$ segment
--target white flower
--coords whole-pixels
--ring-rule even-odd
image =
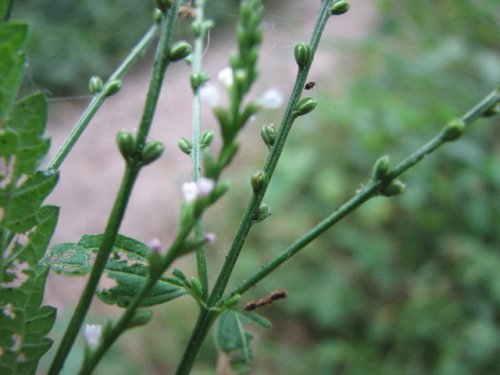
[[[215,185],[215,181],[211,179],[204,178],[200,178],[197,182],[198,192],[198,196],[203,197],[209,195],[213,190]]]
[[[271,88],[264,92],[257,101],[258,104],[265,108],[270,109],[274,109],[278,108],[283,104],[284,100],[283,96],[279,90],[275,88]]]
[[[195,201],[198,195],[198,187],[196,183],[194,182],[187,182],[189,183],[184,183],[182,186],[182,191],[183,197],[186,202],[190,203]]]
[[[210,232],[205,234],[205,239],[206,243],[211,244],[213,244],[217,239],[217,235],[214,233]]]
[[[226,86],[231,86],[233,83],[234,78],[233,75],[233,70],[229,67],[227,67],[223,69],[218,73],[218,80],[224,84]]]
[[[84,333],[87,343],[90,348],[94,348],[98,345],[102,332],[102,326],[97,324],[86,324],[85,326]]]
[[[220,93],[216,86],[212,84],[205,84],[200,88],[199,93],[201,100],[206,103],[211,107],[214,107],[219,105],[221,100],[220,95]]]
[[[161,253],[162,246],[160,240],[157,238],[153,238],[149,243],[149,248],[150,248],[152,252],[159,254]]]

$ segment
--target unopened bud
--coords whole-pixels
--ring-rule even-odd
[[[122,81],[119,79],[115,79],[111,81],[105,86],[104,91],[105,96],[108,97],[113,95],[120,91],[120,90],[122,86]]]
[[[311,97],[306,97],[301,99],[298,103],[294,112],[294,114],[296,117],[305,115],[314,110],[317,104],[317,100]]]
[[[190,281],[191,281],[190,285],[191,283],[192,290],[196,295],[197,297],[201,298],[203,295],[203,288],[199,280],[193,276]]]
[[[268,182],[266,173],[263,171],[259,171],[251,177],[251,183],[253,191],[256,194],[260,193],[267,185]]]
[[[182,152],[183,152],[188,155],[190,155],[192,151],[192,145],[191,141],[186,138],[182,137],[178,142],[178,146]]]
[[[396,179],[392,181],[389,184],[381,190],[381,194],[387,197],[391,197],[394,196],[399,195],[405,191],[406,186],[400,179]]]
[[[239,302],[241,298],[241,295],[239,294],[234,294],[224,301],[223,306],[229,309],[230,309],[236,306]]]
[[[263,140],[265,144],[269,147],[273,146],[275,142],[276,138],[276,130],[273,124],[272,124],[262,127],[260,133]]]
[[[385,155],[385,156],[380,157],[375,163],[372,170],[372,179],[376,181],[384,179],[388,174],[390,170],[389,156]]]
[[[300,43],[295,46],[294,53],[296,62],[299,68],[299,69],[303,69],[307,67],[307,66],[310,62],[311,58],[311,49],[309,45],[305,43]]]
[[[200,140],[200,144],[201,148],[205,148],[209,146],[212,142],[214,139],[214,132],[211,130],[207,130],[201,134]]]
[[[193,92],[197,92],[198,89],[206,82],[210,79],[209,75],[207,73],[203,72],[199,72],[197,73],[193,73],[190,78],[191,86],[193,90]]]
[[[349,10],[350,6],[350,5],[348,1],[340,0],[342,1],[337,1],[331,8],[331,14],[334,15],[341,15],[345,13]]]
[[[162,19],[163,15],[163,13],[160,9],[156,8],[155,9],[153,12],[152,18],[155,23],[160,23]]]
[[[131,133],[125,130],[118,132],[117,137],[117,141],[118,147],[123,157],[128,160],[134,157],[136,152],[136,143],[135,136]]]
[[[89,81],[89,90],[93,96],[101,92],[103,88],[103,83],[102,79],[98,76],[92,76],[90,80]]]
[[[147,143],[143,151],[141,161],[143,166],[151,163],[159,158],[163,153],[165,148],[163,144],[161,142],[157,141],[152,141],[148,143]]]
[[[187,42],[183,41],[178,41],[180,42],[175,43],[172,47],[169,54],[169,59],[171,62],[175,62],[181,60],[185,58],[190,54],[192,49],[191,47]]]
[[[460,119],[457,119],[453,120],[445,126],[442,132],[441,137],[443,140],[449,142],[449,141],[453,141],[461,137],[461,136],[465,130],[465,123]]]
[[[254,221],[257,222],[263,221],[265,219],[270,216],[271,216],[271,207],[265,203],[260,205],[256,213],[253,218]]]

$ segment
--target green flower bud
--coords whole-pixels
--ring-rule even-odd
[[[182,270],[175,268],[174,268],[172,272],[173,276],[179,280],[184,285],[188,285],[189,283],[189,282]]]
[[[228,309],[231,309],[238,305],[239,301],[240,303],[241,295],[239,294],[236,294],[232,295],[224,301],[223,306],[224,307]]]
[[[191,279],[191,284],[192,290],[195,294],[196,297],[201,298],[203,297],[203,288],[199,280],[193,276]]]
[[[106,84],[106,85],[104,89],[104,93],[106,97],[112,96],[113,95],[120,91],[120,90],[122,86],[122,81],[119,79],[115,79]]]
[[[345,13],[349,10],[350,6],[350,5],[348,1],[340,0],[342,1],[337,1],[331,8],[331,14],[334,15],[341,15]]]
[[[198,89],[206,82],[210,79],[210,77],[207,73],[203,72],[198,72],[200,73],[193,73],[190,78],[191,84],[191,86],[193,90],[193,92],[197,92]]]
[[[131,133],[127,131],[120,131],[117,135],[117,141],[118,147],[123,157],[127,160],[134,158],[136,151],[136,141],[135,136]]]
[[[181,60],[185,58],[190,54],[191,54],[192,49],[190,45],[186,42],[184,41],[180,41],[176,43],[171,47],[169,55],[169,59],[171,62],[175,62]]]
[[[262,221],[268,217],[271,216],[271,207],[268,205],[264,203],[265,204],[261,204],[254,216],[253,219],[255,222],[259,222]]]
[[[102,79],[98,76],[92,76],[90,80],[89,81],[89,90],[93,96],[101,92],[103,88],[103,83]]]
[[[294,116],[299,117],[297,116],[302,116],[309,113],[310,112],[315,109],[317,103],[316,99],[315,99],[311,97],[303,97],[298,103],[294,112]]]
[[[163,15],[163,13],[160,9],[156,8],[153,12],[152,18],[153,16],[153,21],[156,23],[160,23],[162,19]]]
[[[266,173],[263,171],[259,171],[251,177],[251,183],[254,194],[258,194],[266,187],[268,182]]]
[[[190,155],[192,151],[192,145],[191,141],[186,138],[182,137],[178,142],[178,146],[182,152],[183,152],[188,155]]]
[[[201,134],[200,140],[200,144],[201,148],[205,148],[209,146],[212,142],[214,138],[214,132],[211,130],[207,130]]]
[[[242,69],[236,69],[234,73],[234,80],[237,86],[237,87],[244,88],[248,85],[248,76],[246,71]]]
[[[276,137],[276,130],[273,124],[271,124],[265,126],[261,128],[260,134],[262,139],[267,146],[270,147],[274,145]]]
[[[191,31],[193,35],[193,36],[197,38],[201,36],[203,32],[203,27],[202,23],[198,22],[193,22],[191,25]]]
[[[151,163],[159,158],[163,153],[165,149],[164,145],[159,141],[152,141],[148,143],[147,143],[143,151],[141,161],[143,166]]]
[[[445,126],[441,134],[441,138],[445,141],[450,142],[448,141],[453,141],[461,137],[463,133],[465,130],[465,124],[462,119],[457,119],[453,120]]]
[[[300,43],[295,46],[294,53],[296,62],[300,70],[305,69],[310,62],[311,58],[311,49],[309,45],[305,43]]]
[[[380,157],[375,163],[372,170],[372,179],[376,181],[384,179],[388,174],[390,170],[389,156],[385,155],[385,156]]]
[[[392,181],[386,186],[381,190],[381,194],[387,197],[390,197],[398,195],[404,192],[406,186],[400,179],[396,179]]]

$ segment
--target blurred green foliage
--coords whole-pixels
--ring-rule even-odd
[[[64,0],[33,0],[31,1],[16,1],[12,17],[16,20],[28,22],[31,28],[30,39],[28,47],[29,68],[30,74],[28,78],[29,84],[51,95],[72,95],[86,93],[88,79],[93,75],[109,76],[152,23],[152,15],[154,8],[154,1],[88,0],[84,1]],[[221,23],[231,15],[237,4],[229,0],[211,1],[207,9],[207,16]],[[179,33],[179,37],[187,37],[188,21],[183,21]]]
[[[445,147],[403,176],[408,191],[398,198],[376,198],[314,243],[258,287],[255,295],[262,295],[277,287],[288,288],[290,299],[267,309],[274,324],[272,335],[261,342],[256,354],[255,373],[270,374],[425,375],[500,374],[500,199],[500,129],[497,118],[475,123],[463,139]],[[500,3],[494,0],[472,1],[443,0],[410,2],[385,0],[379,2],[381,11],[378,26],[372,35],[349,49],[349,67],[340,65],[319,81],[314,93],[320,96],[318,109],[305,119],[297,121],[266,200],[273,208],[273,217],[254,229],[256,233],[243,253],[244,264],[240,267],[241,277],[257,269],[297,236],[322,219],[352,195],[368,179],[373,161],[387,153],[395,164],[432,137],[450,120],[460,116],[500,82],[500,61],[496,15],[500,14]],[[345,82],[346,72],[356,78],[335,96],[317,91],[336,83],[336,76]],[[235,206],[244,198],[234,197]]]

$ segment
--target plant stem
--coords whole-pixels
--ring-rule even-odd
[[[215,317],[215,312],[209,308],[215,306],[223,294],[240,253],[253,222],[252,218],[262,201],[266,191],[266,186],[256,194],[253,194],[248,204],[237,233],[208,300],[208,309],[202,310],[177,370],[176,375],[187,375],[191,370],[197,355]],[[310,41],[311,58],[305,69],[300,69],[297,75],[293,89],[278,132],[276,142],[266,160],[264,167],[264,172],[270,181],[284,146],[288,134],[295,119],[294,111],[299,100],[314,56],[330,14],[330,9],[335,0],[326,0],[321,3],[320,11],[316,21]]]
[[[102,273],[106,264],[114,243],[126,209],[127,204],[140,169],[138,165],[127,165],[123,179],[112,210],[104,233],[102,242],[100,246],[88,281],[70,322],[66,330],[55,357],[49,370],[48,375],[55,375],[60,372],[79,332],[89,308]]]
[[[201,99],[198,88],[194,91],[193,102],[192,137],[192,149],[191,153],[192,161],[192,170],[193,180],[196,181],[201,177],[201,159],[200,161],[201,147],[200,141],[201,133]],[[194,48],[192,62],[192,74],[197,74],[202,73],[202,66],[204,46],[204,39],[207,31],[202,26],[202,32],[194,39]],[[196,252],[197,267],[199,280],[203,288],[203,296],[205,299],[208,295],[208,274],[205,250],[205,246],[201,246]],[[201,25],[204,20],[204,10],[205,0],[196,0],[196,17],[194,22]],[[203,220],[201,216],[195,225],[194,232],[196,239],[201,239],[205,236],[205,232]]]
[[[16,0],[9,0],[9,2],[6,9],[3,20],[5,22],[9,21],[13,8],[15,1]]]
[[[98,283],[111,252],[132,191],[132,189],[141,167],[137,162],[132,161],[127,163],[124,177],[106,228],[103,237],[90,277],[69,325],[47,375],[55,375],[59,373],[82,325],[96,290]],[[171,45],[173,30],[181,0],[177,0],[169,10],[168,18],[163,17],[160,38],[155,58],[154,67],[140,125],[138,131],[137,140],[138,154],[144,148],[157,104],[166,69],[169,64],[168,55]]]
[[[93,97],[90,103],[67,138],[54,157],[49,165],[48,169],[54,170],[58,170],[67,156],[87,127],[92,119],[107,97],[104,90],[102,90]],[[157,34],[158,29],[158,25],[154,24],[146,33],[132,50],[121,64],[109,78],[107,83],[117,79],[122,79],[123,77],[134,63],[138,61]]]
[[[433,152],[445,143],[440,133],[414,153],[402,161],[392,170],[384,181],[372,181],[358,193],[329,216],[306,233],[285,249],[283,252],[253,275],[243,282],[240,286],[233,290],[229,296],[236,294],[242,294],[258,283],[315,239],[368,200],[376,196],[378,192],[382,187],[402,174],[422,160],[426,156]],[[463,116],[462,119],[467,126],[480,118],[500,100],[500,92],[498,89],[493,91]]]

